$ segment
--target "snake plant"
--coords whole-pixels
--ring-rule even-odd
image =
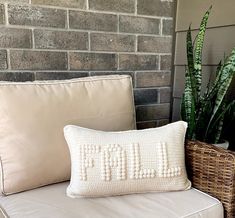
[[[205,33],[209,16],[211,10],[211,6],[205,14],[201,22],[198,34],[197,35],[193,43],[190,25],[186,37],[187,59],[187,63],[185,77],[186,77],[185,84],[185,89],[182,97],[181,108],[181,115],[182,119],[188,123],[187,139],[195,140],[195,139],[211,143],[220,143],[224,122],[225,113],[231,112],[231,119],[235,117],[235,100],[227,100],[226,95],[232,80],[235,74],[235,46],[232,50],[231,54],[218,64],[215,81],[211,84],[211,82],[208,83],[206,91],[202,92],[201,88],[202,80],[202,53]]]

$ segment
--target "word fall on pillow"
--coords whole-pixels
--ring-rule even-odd
[[[191,187],[191,183],[187,177],[185,165],[184,150],[184,142],[187,125],[184,121],[180,121],[162,127],[143,130],[135,130],[119,132],[106,132],[93,130],[76,126],[69,125],[64,128],[65,137],[69,147],[72,167],[71,172],[71,179],[70,184],[67,189],[67,196],[72,197],[84,196],[91,197],[119,195],[135,193],[186,190]]]

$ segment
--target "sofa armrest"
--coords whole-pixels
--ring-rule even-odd
[[[192,182],[192,186],[216,198],[221,201],[224,207],[225,213],[226,218],[235,218],[235,152],[230,151],[208,144],[197,141],[186,141],[186,162],[187,170],[189,178]]]

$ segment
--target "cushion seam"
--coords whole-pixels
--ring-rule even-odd
[[[221,203],[217,198],[213,197],[210,195],[206,193],[199,190],[200,189],[193,188],[193,189],[202,194],[212,199],[217,201],[217,203],[220,203],[221,205]]]
[[[194,215],[200,212],[205,211],[216,206],[222,205],[220,201],[219,203],[216,203],[203,209],[199,210],[195,212],[193,212],[187,215],[182,217],[182,218],[186,218],[192,215]]]
[[[31,82],[0,82],[0,86],[19,86],[17,85],[24,86],[30,86],[38,85],[42,86],[47,85],[52,85],[67,84],[74,83],[91,82],[97,82],[105,80],[111,80],[113,81],[126,79],[131,77],[128,75],[122,75],[120,76],[113,76],[113,78],[109,77],[102,77],[96,76],[96,78],[93,78],[89,77],[85,79],[81,78],[77,79],[65,80],[54,80],[54,82],[50,81],[36,81],[38,80]]]

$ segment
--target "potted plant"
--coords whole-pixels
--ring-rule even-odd
[[[193,44],[191,32],[191,26],[189,26],[186,39],[187,55],[187,63],[185,77],[186,77],[185,88],[182,98],[181,107],[181,118],[188,123],[187,139],[198,140],[210,143],[217,144],[222,142],[221,135],[224,125],[224,119],[226,114],[229,112],[232,120],[235,116],[235,100],[227,100],[226,95],[235,73],[235,46],[232,50],[231,54],[218,64],[216,72],[216,78],[214,82],[209,81],[205,92],[203,93],[201,89],[202,73],[202,54],[204,38],[206,30],[207,23],[211,9],[211,6],[205,14],[200,25],[199,31]]]

